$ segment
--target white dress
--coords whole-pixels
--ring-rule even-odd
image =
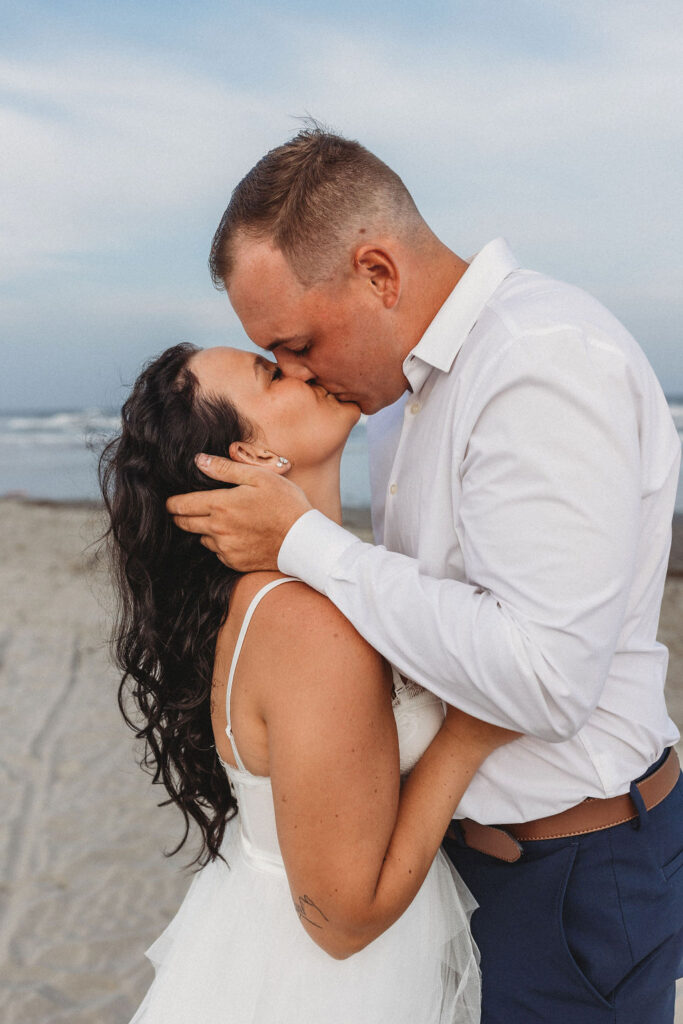
[[[358,953],[341,962],[331,958],[313,942],[297,919],[279,847],[270,779],[252,775],[243,766],[230,729],[230,695],[236,666],[246,631],[256,605],[271,588],[289,580],[279,579],[260,590],[247,611],[234,652],[227,689],[227,732],[239,768],[223,763],[239,806],[239,814],[228,823],[221,851],[226,860],[209,862],[194,878],[178,913],[147,952],[157,974],[131,1024],[477,1024],[480,1019],[480,981],[478,954],[470,934],[469,919],[477,904],[441,850],[411,906],[389,929]],[[402,773],[411,769],[438,729],[444,714],[440,700],[394,672],[394,707],[398,731]]]

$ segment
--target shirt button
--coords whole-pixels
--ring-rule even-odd
[[[420,403],[416,401],[411,404],[410,409],[411,414],[415,415],[419,412],[421,407]]]
[[[397,493],[398,488],[396,483],[392,483],[389,489],[391,494],[393,495]]]

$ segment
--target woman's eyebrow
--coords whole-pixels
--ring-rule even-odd
[[[264,371],[270,374],[275,366],[277,365],[274,361],[265,359],[263,356],[255,356],[253,366],[255,375],[258,376],[257,371]]]

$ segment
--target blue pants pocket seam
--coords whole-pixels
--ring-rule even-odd
[[[590,980],[581,968],[570,948],[567,940],[564,925],[563,912],[568,884],[578,851],[578,843],[574,843],[573,848],[573,855],[569,860],[562,876],[556,902],[556,924],[563,949],[572,967],[575,974],[580,980],[584,987],[598,1003],[606,1009],[614,1010],[614,1002],[603,995]]]
[[[661,868],[662,872],[667,881],[671,880],[676,873],[683,867],[683,850],[682,850]]]
[[[616,869],[613,842],[614,836],[610,834],[609,837],[610,865],[614,882],[614,887],[619,908],[619,912],[623,930],[631,957],[632,965],[632,970],[636,963],[636,957],[632,945],[627,925]]]

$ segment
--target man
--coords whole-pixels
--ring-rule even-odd
[[[640,348],[601,304],[579,290],[521,269],[501,239],[486,246],[469,265],[445,246],[425,224],[399,177],[363,147],[315,129],[266,155],[238,185],[214,238],[210,266],[253,342],[274,354],[283,372],[313,381],[374,416],[370,423],[373,518],[378,546],[364,544],[311,508],[302,492],[280,477],[218,458],[203,463],[208,476],[243,486],[170,499],[169,510],[225,562],[243,571],[277,567],[329,596],[364,636],[406,675],[472,715],[526,734],[492,756],[470,786],[446,841],[447,851],[480,904],[472,926],[482,953],[484,1022],[556,1021],[655,1024],[673,1019],[674,986],[683,947],[683,794],[675,755],[666,756],[679,734],[666,712],[663,695],[667,653],[655,640],[681,450],[663,395]]]

